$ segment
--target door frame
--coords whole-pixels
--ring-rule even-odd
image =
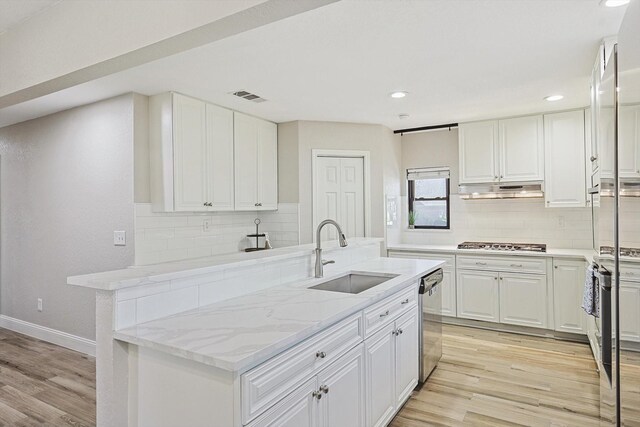
[[[316,161],[320,157],[347,158],[363,158],[364,208],[364,237],[371,237],[371,220],[370,183],[371,179],[370,174],[370,151],[346,150],[312,149],[312,242],[316,243],[316,229],[319,222],[316,214],[317,198],[318,193],[317,188],[316,174],[318,166]]]

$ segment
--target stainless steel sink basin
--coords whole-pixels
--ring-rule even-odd
[[[385,275],[377,274],[351,273],[319,284],[309,288],[310,289],[357,294],[380,284],[398,276],[399,275],[389,274]]]

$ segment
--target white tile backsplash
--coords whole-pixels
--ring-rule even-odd
[[[153,213],[149,203],[137,203],[135,207],[136,216],[135,221],[135,265],[143,265],[210,256],[240,251],[249,246],[246,235],[255,232],[254,218],[261,218],[260,232],[269,234],[271,245],[275,248],[299,244],[299,230],[298,203],[280,203],[277,211],[253,212],[176,213]],[[209,221],[209,230],[205,232],[203,224],[205,220]],[[260,245],[265,242],[261,238]]]
[[[399,242],[389,242],[394,243],[445,245],[455,245],[464,241],[485,241],[535,243],[544,243],[553,248],[588,249],[592,247],[591,208],[545,208],[543,199],[464,200],[451,194],[451,230],[407,230],[404,224]],[[406,214],[407,198],[401,197],[402,223],[407,224]]]

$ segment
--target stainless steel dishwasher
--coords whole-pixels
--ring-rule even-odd
[[[442,299],[441,284],[443,280],[443,269],[438,269],[433,272],[421,278],[419,289],[419,312],[421,317],[419,339],[419,383],[417,388],[421,388],[424,383],[436,367],[442,355],[442,318],[441,314],[442,304]]]

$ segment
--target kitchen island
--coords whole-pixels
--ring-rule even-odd
[[[104,288],[97,291],[98,317],[97,380],[99,425],[162,426],[186,425],[259,426],[278,422],[298,426],[319,422],[330,425],[347,420],[355,425],[373,425],[390,420],[408,397],[417,382],[417,341],[418,337],[417,286],[420,277],[440,267],[441,261],[380,258],[380,239],[357,239],[346,249],[327,249],[326,256],[336,259],[336,264],[326,269],[324,279],[310,279],[312,255],[308,247],[288,248],[286,256],[274,249],[272,259],[263,253],[238,269],[233,262],[212,268],[200,264],[194,276],[162,267],[162,274],[179,275],[168,283],[153,276],[135,279],[132,272],[114,273],[112,277],[120,277],[120,286],[102,276],[87,278],[94,288],[99,281]],[[356,294],[314,289],[310,287],[349,273],[383,276],[382,283]],[[190,294],[183,291],[191,289],[201,303],[189,308]],[[148,301],[159,302],[153,314]],[[79,285],[83,278],[75,277],[68,282]],[[211,302],[211,293],[218,293],[219,301]],[[136,307],[135,314],[126,311],[125,306]],[[122,287],[122,276],[127,276],[127,286]],[[188,308],[175,312],[175,305]],[[213,273],[219,280],[208,281]]]

